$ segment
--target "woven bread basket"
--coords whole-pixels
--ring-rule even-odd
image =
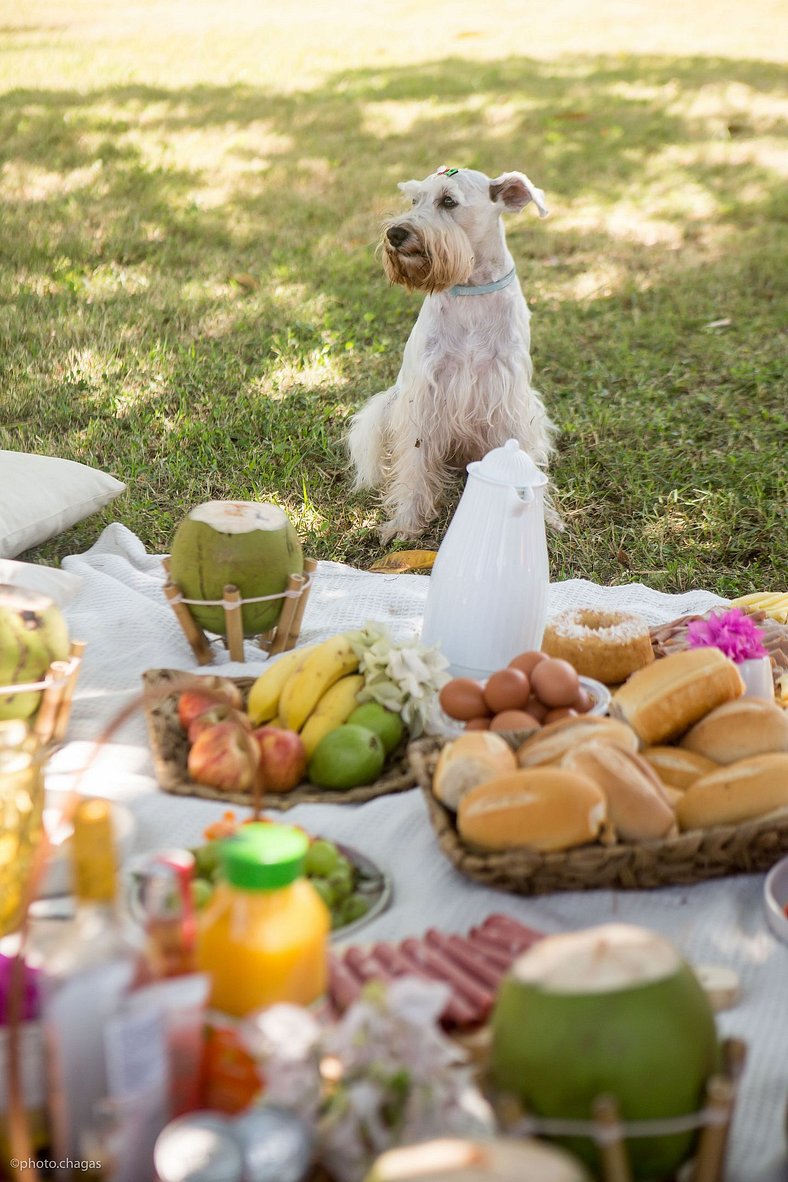
[[[179,670],[155,669],[144,672],[142,680],[145,690],[151,694],[145,705],[146,721],[158,783],[163,790],[176,795],[197,797],[242,806],[250,806],[254,803],[252,793],[227,791],[198,783],[190,778],[187,767],[189,743],[179,721],[177,708],[180,683],[191,675]],[[386,770],[374,783],[343,790],[326,789],[304,782],[287,793],[266,793],[263,798],[264,807],[283,810],[305,803],[360,803],[385,794],[402,791],[414,787],[415,779],[404,748],[388,759]],[[241,689],[245,701],[255,679],[251,677],[228,678]],[[171,695],[164,692],[170,684],[174,687]]]
[[[466,843],[458,832],[454,813],[437,800],[432,791],[432,779],[440,750],[449,739],[432,737],[415,740],[408,746],[408,758],[415,777],[424,792],[430,819],[444,855],[465,875],[488,886],[524,895],[597,889],[647,889],[673,885],[684,885],[738,873],[764,872],[788,852],[788,809],[736,826],[723,826],[685,832],[668,839],[610,845],[588,844],[564,851],[545,853],[526,847],[491,852]],[[504,736],[515,749],[525,736],[513,733]]]

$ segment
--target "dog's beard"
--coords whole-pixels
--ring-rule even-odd
[[[459,228],[453,226],[440,234],[432,234],[427,227],[416,226],[411,222],[390,223],[408,229],[408,238],[396,248],[384,233],[381,242],[384,270],[390,282],[402,285],[409,290],[419,290],[431,293],[445,290],[456,284],[463,284],[469,279],[474,265],[473,251],[467,238]]]

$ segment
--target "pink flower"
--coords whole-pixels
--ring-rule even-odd
[[[22,984],[22,1002],[20,1020],[27,1021],[38,1019],[40,1010],[39,981],[39,971],[31,968],[26,962],[23,967]],[[11,1006],[11,990],[14,977],[14,958],[0,954],[0,1026],[4,1026],[8,1023]]]
[[[762,633],[755,623],[738,608],[732,608],[724,612],[713,613],[705,619],[691,621],[688,626],[688,640],[690,648],[707,647],[716,647],[735,663],[769,655],[761,642]]]

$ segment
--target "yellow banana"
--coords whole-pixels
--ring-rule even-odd
[[[315,645],[292,650],[273,662],[256,680],[251,687],[247,702],[247,713],[252,723],[256,726],[273,719],[277,713],[280,695],[285,684],[292,675],[305,661],[309,653],[314,651]]]
[[[739,597],[731,601],[736,606],[746,606],[757,607],[764,609],[769,606],[779,603],[783,597],[783,593],[775,592],[758,592]]]
[[[359,658],[355,655],[351,646],[351,634],[341,633],[315,647],[309,654],[303,665],[293,672],[283,687],[279,700],[278,713],[286,729],[300,730],[324,693],[342,677],[357,670],[359,666]]]
[[[357,695],[364,684],[365,678],[360,674],[347,674],[338,681],[324,693],[302,727],[300,733],[307,755],[310,759],[320,741],[324,736],[344,723],[358,704]]]
[[[751,611],[762,611],[769,617],[781,623],[788,623],[788,592],[758,592],[742,596],[732,600],[732,605]]]

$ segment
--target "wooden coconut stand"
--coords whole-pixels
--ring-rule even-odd
[[[725,1174],[725,1158],[739,1080],[744,1068],[747,1045],[740,1039],[728,1038],[722,1043],[722,1066],[720,1072],[709,1078],[705,1091],[705,1105],[694,1121],[699,1130],[695,1155],[680,1168],[676,1176],[677,1182],[723,1182]],[[598,1167],[600,1182],[633,1182],[633,1175],[626,1146],[627,1124],[622,1120],[616,1097],[605,1095],[597,1098],[593,1106],[590,1123],[585,1133],[594,1139],[599,1157]],[[575,1122],[544,1121],[525,1112],[517,1100],[508,1095],[493,1103],[504,1132],[511,1136],[558,1133],[556,1126]]]
[[[304,558],[303,574],[290,574],[285,590],[281,594],[285,601],[276,627],[256,637],[259,647],[268,656],[291,650],[297,643],[313,575],[317,567],[316,559]],[[211,644],[202,628],[194,618],[179,586],[171,580],[169,558],[163,558],[163,564],[167,577],[163,591],[171,606],[199,665],[212,664],[215,658]],[[224,642],[232,661],[245,662],[243,626],[241,609],[244,601],[237,586],[227,584],[223,590],[223,604],[225,621]]]
[[[61,742],[65,737],[83,654],[86,646],[83,641],[72,641],[68,659],[60,661],[53,661],[40,681],[0,687],[0,693],[8,696],[41,690],[41,700],[30,727],[43,747]]]

